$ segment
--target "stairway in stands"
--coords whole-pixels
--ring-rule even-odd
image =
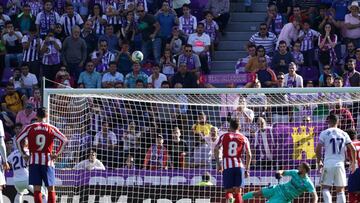
[[[263,22],[266,16],[267,4],[268,0],[252,0],[252,13],[246,13],[244,5],[242,0],[232,0],[230,4],[231,15],[229,23],[226,31],[226,35],[222,37],[218,48],[215,54],[212,65],[212,73],[235,73],[235,65],[238,59],[247,56],[246,52],[244,48],[252,34],[258,31],[258,27],[261,22]]]

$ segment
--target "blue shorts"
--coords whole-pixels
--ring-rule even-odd
[[[36,185],[40,186],[44,183],[46,187],[55,185],[55,169],[56,168],[47,166],[35,164],[29,166],[29,185]]]
[[[360,168],[357,168],[353,174],[349,174],[348,183],[348,192],[360,192]]]
[[[223,183],[224,189],[230,189],[234,187],[243,187],[244,185],[244,172],[245,172],[244,168],[237,167],[235,168],[229,168],[224,170],[223,173]]]

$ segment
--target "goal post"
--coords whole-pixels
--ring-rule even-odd
[[[345,130],[352,129],[357,130],[359,121],[360,88],[356,87],[342,88],[283,88],[237,89],[223,88],[201,89],[44,89],[44,105],[48,110],[50,123],[56,126],[71,140],[56,164],[57,187],[59,202],[219,202],[223,199],[222,174],[216,171],[212,149],[217,137],[227,131],[229,118],[239,119],[242,133],[249,139],[253,155],[250,176],[245,182],[245,191],[253,190],[264,186],[277,184],[274,174],[275,170],[296,169],[301,162],[307,161],[313,169],[309,175],[318,187],[320,174],[316,171],[315,148],[319,138],[319,133],[326,128],[326,117],[331,114],[339,115],[341,128]],[[311,195],[305,194],[298,200],[302,202],[310,202]],[[105,168],[88,160],[93,160],[94,154]],[[209,179],[208,182],[201,179]]]

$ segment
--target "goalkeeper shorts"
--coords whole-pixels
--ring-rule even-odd
[[[280,188],[277,188],[277,186],[269,186],[271,187],[266,187],[261,189],[262,195],[267,199],[266,203],[291,203],[291,201],[289,201],[285,198],[284,198],[279,191]]]

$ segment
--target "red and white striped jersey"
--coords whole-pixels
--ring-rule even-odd
[[[355,159],[357,163],[358,166],[356,167],[360,168],[360,140],[355,140],[357,141],[353,141],[352,143],[355,147],[356,151],[356,155]],[[349,149],[348,151],[348,155],[347,153],[348,158],[349,160],[351,155]]]
[[[245,153],[247,148],[246,149],[246,145],[250,145],[248,140],[243,134],[239,133],[227,132],[219,137],[219,138],[216,145],[218,147],[222,146],[223,154],[223,168],[224,170],[230,168],[240,167],[244,167],[243,160],[242,162],[242,157]]]
[[[37,123],[31,124],[25,127],[16,138],[17,146],[21,146],[21,142],[26,138],[28,139],[28,146],[30,154],[30,165],[34,164],[50,166],[54,167],[54,161],[50,158],[53,150],[54,140],[57,139],[59,140],[59,146],[56,150],[56,154],[58,154],[64,149],[67,138],[54,126],[47,123],[41,122]],[[21,147],[20,147],[20,151],[23,156],[25,153]]]

